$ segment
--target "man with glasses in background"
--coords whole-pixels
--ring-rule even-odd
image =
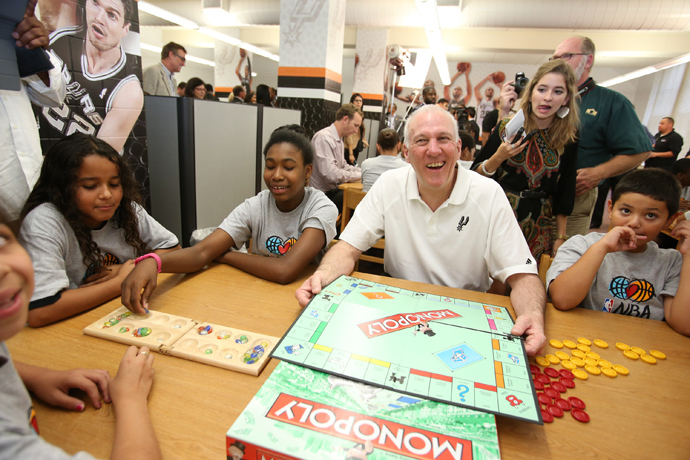
[[[583,235],[588,233],[592,212],[596,203],[598,191],[597,186],[606,179],[623,174],[637,167],[650,156],[652,148],[651,144],[631,103],[624,95],[610,89],[596,85],[590,74],[595,58],[595,45],[589,37],[576,36],[567,39],[559,44],[550,60],[563,59],[572,67],[578,80],[578,91],[580,98],[580,125],[579,132],[575,207],[567,222],[567,236],[578,234]],[[500,105],[501,115],[505,113],[504,108],[517,99],[513,86],[507,84],[502,88]]]
[[[163,47],[161,54],[161,62],[145,69],[143,76],[143,87],[145,95],[172,96],[177,96],[177,83],[174,77],[174,73],[179,73],[186,63],[186,51],[184,47],[174,42],[170,42]]]

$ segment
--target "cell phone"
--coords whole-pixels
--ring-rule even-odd
[[[524,132],[524,127],[520,127],[517,132],[513,138],[511,142],[511,144],[513,144],[517,143],[520,139]]]
[[[535,129],[526,135],[523,141],[523,143],[525,143],[529,141],[538,131],[538,129]]]

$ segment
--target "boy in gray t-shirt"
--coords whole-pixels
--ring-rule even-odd
[[[672,215],[677,211],[680,197],[680,186],[671,173],[654,168],[632,171],[620,181],[609,202],[610,230],[607,234],[595,233],[571,238],[561,246],[547,274],[547,290],[554,306],[562,311],[577,307],[631,316],[667,321],[672,328],[683,335],[690,336],[690,222],[683,222],[673,230],[672,235],[679,239],[678,250],[661,249],[653,241],[668,224]]]

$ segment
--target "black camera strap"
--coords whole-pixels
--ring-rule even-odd
[[[596,85],[595,81],[591,78],[590,78],[578,89],[578,93],[581,98],[583,96],[593,89]]]

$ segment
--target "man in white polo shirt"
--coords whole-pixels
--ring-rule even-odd
[[[368,249],[381,237],[386,237],[385,269],[392,277],[478,291],[487,291],[493,278],[511,286],[511,302],[519,317],[511,333],[515,335],[527,334],[526,347],[528,354],[534,355],[541,350],[545,342],[543,322],[546,295],[538,275],[536,262],[531,254],[504,193],[496,182],[460,167],[458,163],[461,148],[454,119],[450,113],[432,105],[420,108],[409,119],[406,127],[404,151],[413,168],[401,168],[384,173],[377,181],[362,202],[341,237],[341,241],[328,251],[317,271],[296,292],[297,299],[303,307],[329,283],[342,274],[350,274],[360,254]]]

